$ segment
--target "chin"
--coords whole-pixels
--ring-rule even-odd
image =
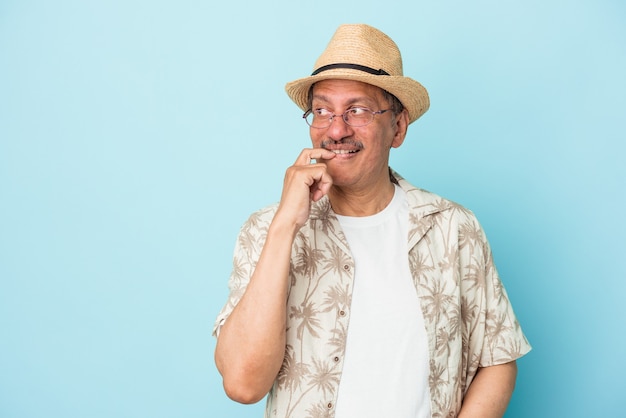
[[[329,173],[333,180],[333,186],[341,188],[351,186],[357,183],[358,183],[358,178],[357,178],[350,176],[342,175],[339,173],[334,173],[329,171]]]

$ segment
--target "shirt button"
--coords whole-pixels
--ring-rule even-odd
[[[340,358],[339,360],[339,357],[334,357],[333,361],[334,359],[334,362],[339,362]]]
[[[332,409],[333,407],[332,401],[331,403],[330,401],[327,405],[328,410],[329,409]]]
[[[346,315],[346,312],[344,310],[340,310],[339,313],[340,317],[341,315],[342,317]]]
[[[346,264],[346,265],[343,266],[344,270],[346,270],[346,271],[350,270],[350,266]]]

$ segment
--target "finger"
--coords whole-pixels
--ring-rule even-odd
[[[316,179],[314,183],[310,188],[310,196],[311,200],[316,202],[328,193],[333,183],[332,177],[323,169],[320,176]]]
[[[312,164],[316,162],[320,159],[331,159],[335,157],[335,153],[331,151],[321,148],[315,148],[311,149],[304,149],[300,154],[296,160],[295,165],[307,165]]]
[[[319,151],[316,156],[315,154],[312,158],[316,160],[316,162],[319,162],[319,160],[329,160],[335,158],[337,154],[336,154],[332,151],[326,149],[320,148],[314,150]]]

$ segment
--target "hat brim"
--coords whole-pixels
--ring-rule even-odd
[[[379,75],[370,75],[352,70],[339,69],[335,70],[325,71],[324,73],[295,80],[286,84],[285,90],[289,97],[304,111],[308,111],[308,95],[310,87],[315,83],[323,80],[334,79],[351,80],[363,82],[383,89],[397,97],[409,113],[409,123],[412,123],[425,113],[429,107],[429,97],[425,88],[418,82],[408,77],[401,76]]]

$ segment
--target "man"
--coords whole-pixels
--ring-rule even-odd
[[[409,125],[429,108],[428,93],[418,82],[403,76],[401,56],[396,44],[383,33],[367,25],[341,25],[317,61],[312,75],[287,84],[286,92],[304,112],[313,146],[303,150],[286,173],[280,203],[253,214],[242,228],[236,247],[228,301],[217,318],[214,334],[218,336],[215,359],[229,397],[241,403],[255,403],[268,394],[265,416],[285,418],[448,417],[502,417],[517,379],[515,360],[530,350],[496,272],[485,236],[473,213],[445,199],[414,187],[388,167],[390,149],[402,145]]]

